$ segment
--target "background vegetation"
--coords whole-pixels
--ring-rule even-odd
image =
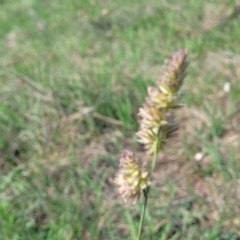
[[[240,163],[239,159],[240,121],[239,111],[240,77],[240,2],[231,0],[198,1],[192,0],[185,1],[125,0],[118,1],[104,0],[72,0],[66,1],[0,0],[0,192],[0,239],[18,240],[57,239],[101,240],[110,239],[135,239],[141,206],[126,206],[116,192],[112,181],[118,166],[118,154],[124,148],[134,149],[138,158],[144,158],[143,151],[136,141],[135,132],[138,128],[137,113],[146,95],[146,86],[153,84],[160,72],[164,59],[180,48],[188,48],[191,63],[188,70],[189,74],[182,89],[186,106],[177,112],[180,125],[179,135],[171,141],[165,151],[160,154],[155,174],[144,229],[144,239],[160,240],[175,239],[212,239],[231,240],[240,239]]]

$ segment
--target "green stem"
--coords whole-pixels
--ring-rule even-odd
[[[144,194],[144,205],[142,209],[140,221],[139,226],[138,235],[137,240],[140,240],[141,238],[142,229],[143,225],[143,222],[145,215],[147,205],[148,197],[148,193],[150,189],[150,187],[148,187],[145,191],[145,189],[143,190]]]
[[[151,168],[151,173],[152,173],[155,167],[156,163],[157,156],[158,150],[158,148],[159,142],[162,137],[161,127],[160,129],[159,127],[158,134],[156,135],[155,150],[153,156]]]
[[[137,240],[140,240],[141,238],[143,223],[145,216],[146,209],[148,200],[148,198],[150,190],[150,186],[148,187],[147,188],[143,190],[144,196],[144,204],[142,208],[141,216],[139,226],[138,235]],[[159,136],[159,133],[156,140],[156,145],[155,150],[153,156],[151,169],[151,173],[153,172],[154,168],[155,168],[157,155],[158,149],[159,140],[161,136]]]

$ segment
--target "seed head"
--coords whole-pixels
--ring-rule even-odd
[[[185,72],[187,65],[186,59],[187,57],[187,50],[179,50],[170,57],[166,62],[162,70],[162,73],[157,81],[157,87],[148,87],[148,96],[143,106],[139,109],[140,123],[140,130],[136,133],[139,142],[143,144],[145,149],[149,155],[152,155],[156,149],[156,147],[158,151],[164,144],[166,139],[171,135],[176,128],[172,115],[170,112],[170,110],[181,106],[179,98],[177,92],[182,84],[183,80],[185,76]]]
[[[135,159],[134,158],[133,153],[127,150],[123,150],[119,158],[120,162],[119,166],[119,170],[115,177],[114,181],[119,187],[119,192],[120,194],[123,198],[125,202],[129,201],[129,200],[133,202],[131,203],[136,203],[136,202],[139,198],[143,189],[147,188],[150,185],[149,174],[147,171],[143,171],[137,163]]]

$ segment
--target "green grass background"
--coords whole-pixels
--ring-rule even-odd
[[[171,162],[160,167],[153,177],[153,186],[144,227],[143,238],[152,240],[183,239],[231,240],[240,239],[240,223],[239,184],[240,176],[239,141],[240,119],[239,115],[240,73],[240,9],[239,1],[203,1],[185,1],[126,0],[118,1],[72,0],[66,1],[48,0],[0,0],[0,212],[0,239],[12,240],[41,239],[57,240],[76,239],[82,240],[135,239],[141,210],[141,203],[133,206],[125,205],[117,194],[112,180],[118,166],[118,154],[124,148],[133,149],[138,156],[144,155],[141,147],[137,145],[134,133],[138,130],[137,112],[145,98],[148,85],[152,85],[157,78],[165,59],[178,49],[187,48],[189,52],[189,73],[182,89],[186,106],[178,112],[180,132],[163,154]],[[199,152],[205,157],[197,162],[194,157]],[[230,84],[230,91],[224,90],[225,84]]]

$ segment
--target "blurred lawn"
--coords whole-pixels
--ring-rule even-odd
[[[158,168],[155,174],[144,230],[144,239],[160,240],[179,239],[235,240],[240,238],[240,196],[239,192],[240,170],[239,152],[240,134],[239,96],[240,92],[240,46],[240,3],[236,0],[192,1],[159,1],[149,0],[99,1],[73,0],[67,1],[1,0],[0,5],[0,193],[0,239],[22,240],[31,239],[77,239],[82,240],[135,239],[141,206],[125,206],[116,193],[112,180],[118,164],[117,157],[122,148],[134,149],[140,158],[143,154],[141,147],[137,145],[134,133],[138,128],[137,113],[146,95],[146,88],[154,82],[160,72],[164,59],[180,48],[188,48],[190,62],[189,73],[182,90],[187,105],[177,113],[180,125],[179,135],[171,142],[165,152],[160,154]]]

